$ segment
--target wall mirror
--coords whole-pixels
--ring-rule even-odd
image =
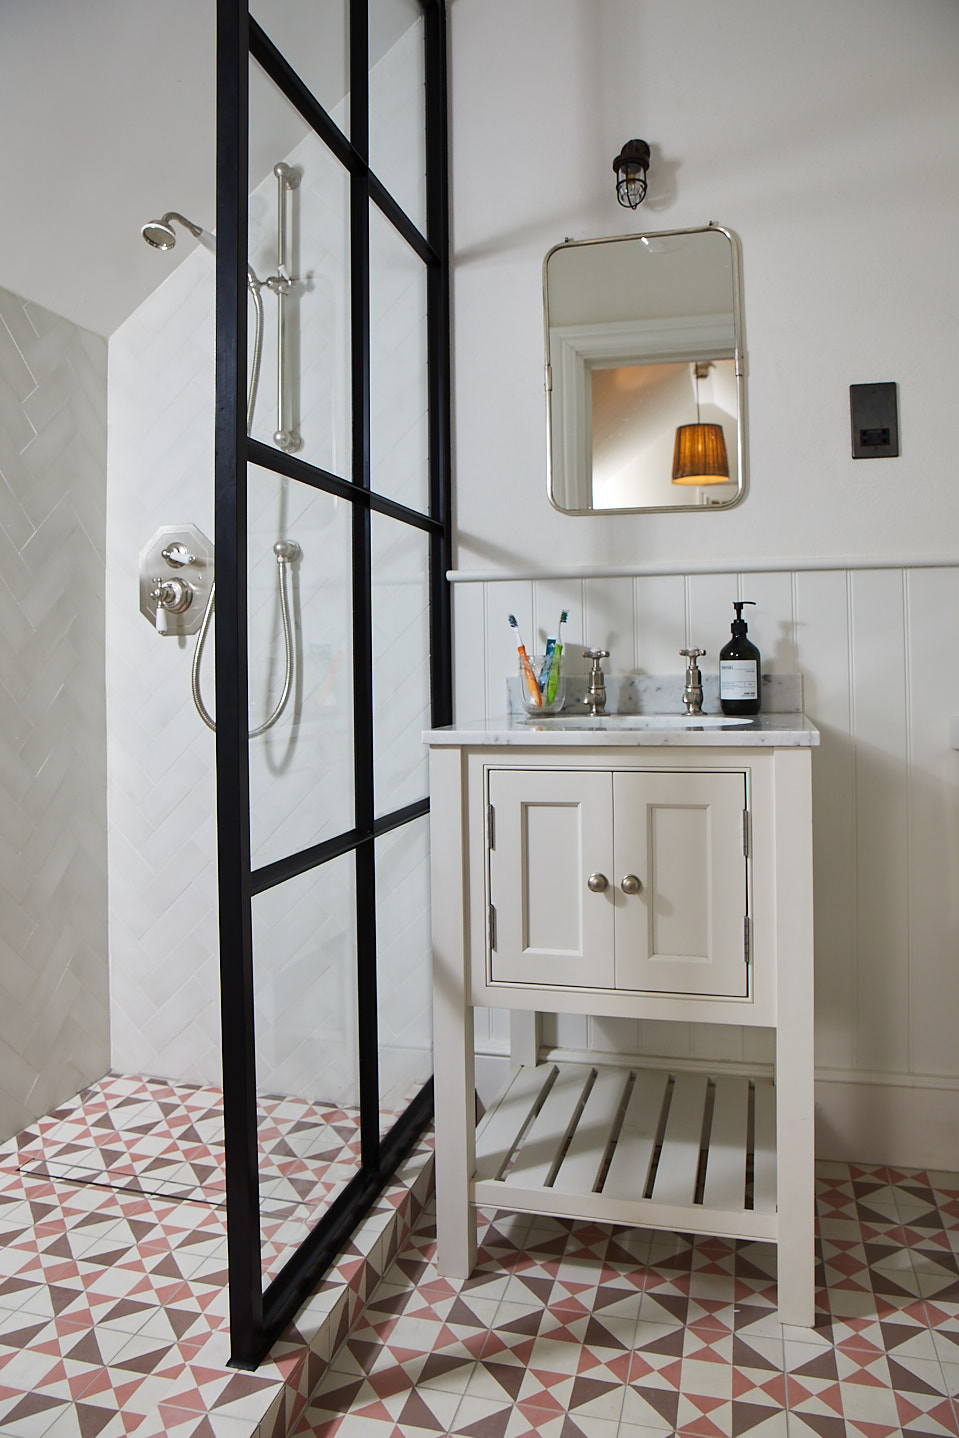
[[[746,458],[741,268],[738,239],[731,232],[713,224],[705,228],[568,242],[551,249],[544,263],[549,484],[550,503],[566,514],[722,509],[735,505],[744,492]],[[677,429],[696,425],[685,439],[723,448],[711,426],[721,426],[726,463],[701,462],[688,471],[678,459]]]

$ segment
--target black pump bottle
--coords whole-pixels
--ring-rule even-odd
[[[745,604],[754,604],[754,601],[734,601],[736,617],[731,626],[732,639],[720,650],[720,703],[723,714],[733,716],[755,716],[761,711],[761,658],[759,650],[747,637],[747,624],[742,618],[742,610]]]

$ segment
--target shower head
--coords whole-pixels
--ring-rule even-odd
[[[187,228],[195,238],[200,238],[203,233],[202,227],[195,224],[177,212],[167,212],[161,219],[148,222],[141,227],[142,238],[154,248],[165,251],[173,248],[176,242],[176,234],[171,223],[175,221]]]

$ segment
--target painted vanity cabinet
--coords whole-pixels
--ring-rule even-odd
[[[488,869],[490,904],[490,979],[495,982],[690,994],[746,996],[748,953],[746,773],[742,771],[543,768],[491,768],[488,772]]]
[[[819,734],[802,716],[769,715],[724,730],[540,730],[520,724],[430,732],[438,1256],[441,1273],[464,1278],[475,1264],[475,1204],[777,1242],[780,1319],[805,1326],[813,1322],[813,1148],[811,750]],[[543,1052],[536,1017],[545,1011],[770,1028],[775,1031],[775,1068]],[[510,1081],[476,1126],[473,1074],[473,1006],[509,1008],[515,1041]]]

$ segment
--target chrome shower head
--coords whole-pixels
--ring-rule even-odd
[[[154,248],[165,251],[173,248],[176,242],[176,234],[171,223],[175,221],[187,228],[195,238],[201,238],[203,229],[177,212],[167,212],[161,219],[148,222],[141,227],[142,238]]]

